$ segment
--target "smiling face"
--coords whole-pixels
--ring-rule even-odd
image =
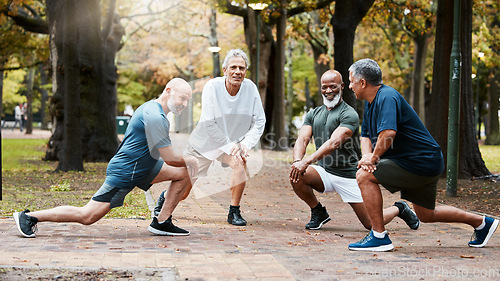
[[[247,66],[244,59],[241,57],[237,56],[230,58],[227,64],[227,67],[223,68],[224,75],[226,76],[226,82],[232,85],[232,86],[239,87],[243,81],[246,75],[247,70]]]
[[[339,103],[342,96],[342,92],[344,85],[342,81],[340,73],[336,71],[331,70],[324,73],[321,78],[321,92],[323,96],[325,105],[330,108],[334,107]]]
[[[363,88],[362,85],[363,80],[356,77],[351,73],[353,72],[349,72],[349,82],[350,80],[349,89],[351,89],[353,91],[357,100],[363,100],[362,93]]]

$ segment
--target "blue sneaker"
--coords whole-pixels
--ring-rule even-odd
[[[467,244],[471,247],[484,247],[493,234],[497,228],[499,223],[499,220],[488,217],[485,217],[485,225],[483,229],[479,230],[475,230],[470,242]]]
[[[360,251],[376,251],[378,252],[389,251],[395,248],[394,247],[391,241],[388,236],[388,234],[386,234],[384,238],[377,238],[373,235],[373,231],[369,231],[371,232],[368,234],[362,239],[358,242],[357,243],[349,244],[349,250]]]

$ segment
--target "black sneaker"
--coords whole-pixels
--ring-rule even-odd
[[[399,201],[394,203],[394,207],[395,205],[400,211],[398,215],[398,217],[399,217],[405,221],[405,222],[411,229],[415,230],[419,229],[420,221],[415,213],[413,212],[405,201]]]
[[[151,233],[158,235],[182,236],[185,236],[190,234],[190,232],[186,230],[180,228],[176,226],[172,223],[172,216],[170,216],[166,221],[159,223],[157,219],[157,217],[153,217],[153,220],[148,229]]]
[[[244,226],[248,223],[247,222],[246,220],[242,218],[240,209],[239,208],[235,209],[230,209],[228,216],[227,222],[233,225],[238,226]]]
[[[25,211],[19,212],[14,212],[13,215],[14,218],[18,229],[21,234],[25,237],[29,238],[33,238],[35,237],[35,233],[37,229],[36,225],[38,221],[38,219],[34,217],[32,217],[26,214],[30,212],[27,208]]]
[[[160,195],[159,197],[156,205],[153,212],[154,212],[154,216],[157,217],[159,214],[161,210],[165,200],[164,193],[167,191],[163,191]]]
[[[304,227],[307,229],[315,230],[320,229],[323,225],[324,224],[330,221],[331,219],[329,215],[324,206],[320,206],[322,207],[311,209],[311,219],[307,225]]]

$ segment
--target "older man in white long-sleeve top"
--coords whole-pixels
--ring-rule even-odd
[[[241,216],[240,203],[247,179],[246,168],[249,150],[256,146],[264,130],[265,122],[265,114],[257,87],[251,80],[245,78],[249,63],[247,55],[240,49],[232,49],[227,54],[222,66],[225,77],[216,77],[205,84],[202,94],[202,111],[198,125],[193,131],[189,139],[189,143],[186,149],[186,154],[194,156],[199,160],[199,171],[193,180],[206,175],[209,168],[213,161],[217,160],[224,165],[229,165],[232,169],[229,185],[231,189],[231,199],[227,223],[243,227],[248,222]],[[191,191],[186,191],[185,199]]]

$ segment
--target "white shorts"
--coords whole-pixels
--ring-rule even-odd
[[[324,185],[324,193],[336,191],[341,197],[344,202],[349,203],[362,203],[363,201],[361,193],[356,179],[346,178],[334,175],[329,173],[322,167],[315,165],[309,165],[312,167],[318,172],[321,178]]]

